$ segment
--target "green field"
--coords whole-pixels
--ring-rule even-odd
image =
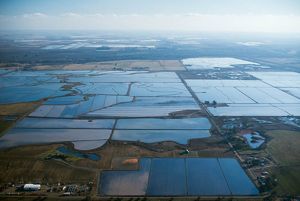
[[[287,131],[278,130],[274,131],[271,131],[266,134],[271,137],[271,141],[267,144],[267,150],[272,156],[278,164],[278,167],[273,170],[273,172],[278,180],[278,184],[277,191],[280,194],[286,194],[286,193],[294,195],[300,195],[300,145],[299,147],[300,141],[300,132],[292,131]]]

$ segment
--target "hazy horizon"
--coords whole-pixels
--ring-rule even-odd
[[[119,1],[115,0],[110,1],[100,0],[74,1],[62,0],[43,1],[31,0],[26,1],[16,0],[0,2],[0,30],[86,30],[117,31],[173,31],[194,32],[208,32],[219,33],[223,32],[268,33],[300,33],[300,2],[295,0],[290,0],[286,1],[280,0],[272,1],[266,0],[262,1],[252,0],[239,1],[235,0],[224,1],[214,0],[210,1],[206,0],[189,0],[185,1],[173,0],[166,0],[161,2],[157,2],[146,0],[139,1],[135,0]]]

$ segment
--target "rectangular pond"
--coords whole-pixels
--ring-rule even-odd
[[[127,71],[125,72],[105,72],[101,74],[92,76],[72,77],[71,77],[67,80],[70,82],[77,82],[86,83],[91,82],[96,83],[94,82],[105,83],[120,83],[139,82],[148,82],[152,83],[155,82],[168,83],[177,82],[181,82],[176,73],[172,72],[157,72],[151,73],[145,72],[131,71]]]
[[[246,80],[220,79],[222,80],[216,79],[186,79],[188,86],[195,87],[269,87],[271,86],[265,83],[260,80]]]
[[[211,124],[207,118],[187,118],[175,119],[155,118],[136,118],[132,119],[121,119],[117,120],[116,129],[148,129],[171,130],[169,129],[178,130],[185,130],[189,129],[194,130],[207,130],[211,128]]]
[[[42,129],[34,128],[36,129],[27,128],[29,129],[18,128],[14,128],[10,130],[9,129],[8,133],[0,138],[0,148],[4,148],[13,147],[24,145],[45,144],[54,143],[65,142],[93,140],[108,140],[111,134],[111,129]]]
[[[286,112],[291,116],[300,116],[300,104],[272,104],[273,106],[278,108]]]
[[[210,87],[204,88],[197,87],[195,93],[198,99],[203,103],[207,101],[211,103],[214,101],[215,101],[218,103],[230,103],[233,101],[231,100],[230,100],[228,96],[227,96],[218,89],[214,87]],[[191,89],[195,91],[195,89],[193,88]]]
[[[153,158],[151,161],[151,169],[149,178],[147,191],[147,195],[152,196],[167,196],[186,195],[187,191],[186,190],[186,177],[185,164],[185,160],[178,158]]]
[[[134,83],[131,85],[130,94],[132,96],[187,96],[187,97],[191,96],[191,95],[184,85],[181,83]]]
[[[100,178],[100,182],[98,191],[101,195],[108,196],[118,195],[119,196],[141,196],[146,195],[146,190],[147,190],[149,174],[151,162],[151,159],[145,158],[139,160],[140,166],[138,171],[102,171]]]
[[[300,98],[300,87],[292,87],[294,88],[290,87],[288,88],[281,88],[281,90],[285,91],[290,94],[298,98]]]
[[[224,68],[234,68],[234,65],[259,65],[259,64],[252,62],[235,58],[227,57],[200,57],[196,58],[191,58],[183,59],[182,62],[186,67],[189,70],[198,70],[205,69]]]
[[[75,87],[80,93],[87,94],[94,94],[111,95],[126,95],[126,92],[127,94],[129,84],[127,83],[84,83],[86,84]]]
[[[84,97],[80,95],[75,95],[71,96],[66,96],[54,98],[49,99],[43,104],[52,105],[63,105],[76,104],[82,101],[84,101]]]
[[[169,116],[170,113],[185,110],[200,110],[200,108],[192,97],[154,97],[156,98],[150,97],[135,97],[132,102],[126,102],[118,104],[112,106],[90,112],[84,116],[93,117],[99,116],[110,117],[156,117]]]
[[[284,72],[247,72],[247,73],[252,75],[253,76],[264,81],[264,82],[269,84],[275,87],[291,87],[300,86],[300,73],[294,72],[288,72],[282,71]]]
[[[215,116],[289,116],[290,114],[284,110],[278,107],[276,107],[271,104],[228,104],[228,106],[226,107],[208,107],[208,110]]]
[[[259,191],[236,160],[232,158],[142,158],[140,161],[140,166],[139,170],[125,171],[126,170],[102,171],[100,178],[100,182],[98,191],[101,195],[108,196],[133,196],[137,195],[156,196],[254,196],[259,195]]]
[[[299,103],[300,99],[297,98],[279,89],[270,86],[266,87],[258,86],[260,87],[238,86],[228,86],[224,87],[220,86],[209,87],[197,86],[190,86],[195,93],[200,101],[204,102],[207,101],[212,102],[214,99],[218,103]]]
[[[228,189],[227,183],[219,164],[218,160],[215,158],[201,158],[203,159],[195,158],[187,158],[186,161],[187,176],[188,194],[196,196],[199,195],[230,195],[231,193],[229,187]]]
[[[115,120],[109,119],[92,120],[76,119],[69,119],[49,118],[24,118],[24,119],[18,122],[15,127],[18,128],[48,128],[55,129],[62,128],[60,129],[75,128],[83,129],[86,128],[109,129],[113,129],[112,128],[114,124]]]
[[[240,87],[239,87],[238,86],[238,90],[239,90],[243,93],[249,97],[257,103],[280,103],[279,98],[280,97],[275,98],[269,95],[259,88]],[[271,87],[270,89],[272,89]]]
[[[146,143],[151,143],[167,141],[172,141],[181,144],[188,144],[190,139],[195,139],[206,138],[211,136],[209,130],[114,130],[112,137],[112,140],[123,141],[138,141]]]
[[[259,193],[256,187],[253,183],[249,178],[238,162],[237,160],[230,158],[219,158],[219,163],[227,182],[227,184],[230,190],[232,195],[258,195]]]

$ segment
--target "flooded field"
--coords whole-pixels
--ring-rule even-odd
[[[182,62],[186,67],[189,70],[209,69],[220,68],[234,68],[234,65],[259,65],[259,64],[252,62],[247,61],[239,59],[226,57],[221,58],[215,57],[217,58],[211,57],[201,57],[197,58],[191,58],[183,59]]]
[[[102,181],[100,186],[101,186],[99,190],[100,194],[109,195],[133,195],[131,196],[138,195],[146,195],[147,188],[148,184],[150,168],[151,163],[151,159],[150,159],[145,158],[140,160],[139,169],[138,171],[108,171],[101,174],[101,176],[100,180]]]
[[[287,72],[282,71],[284,72],[247,72],[252,75],[274,87],[295,87],[299,88],[300,84],[300,73],[295,72],[291,72],[285,71]]]
[[[210,131],[211,125],[207,118],[196,118],[174,119],[162,119],[146,118],[141,119],[122,119],[118,120],[112,136],[112,140],[125,141],[138,141],[146,143],[150,143],[168,141],[172,141],[181,144],[188,144],[190,139],[195,139],[206,138],[210,136]]]
[[[128,44],[114,44],[116,43],[101,44],[102,41],[100,40],[100,43],[90,43],[84,42],[86,43],[81,42],[77,43],[73,43],[65,45],[49,45],[41,48],[41,49],[46,50],[55,50],[59,49],[64,50],[69,49],[88,48],[115,48],[119,49],[132,48],[155,48],[155,46],[153,45],[146,45]],[[106,42],[104,39],[103,41]]]
[[[151,73],[140,71],[130,71],[126,72],[116,71],[112,72],[90,71],[28,71],[23,74],[18,72],[7,73],[4,77],[11,81],[15,78],[20,81],[20,85],[25,84],[27,88],[17,85],[3,85],[0,89],[3,93],[0,103],[23,102],[35,100],[44,100],[42,105],[22,120],[1,139],[1,147],[10,147],[22,145],[59,143],[60,142],[72,142],[75,149],[84,150],[96,149],[104,145],[109,138],[119,141],[138,141],[146,143],[172,141],[181,144],[188,144],[190,139],[206,138],[210,136],[210,123],[207,118],[159,119],[121,119],[125,118],[152,117],[166,117],[170,118],[173,113],[190,110],[202,111],[187,89],[175,73],[171,72],[163,72]],[[20,97],[12,94],[14,90],[20,91]],[[19,138],[26,134],[26,138]],[[115,125],[116,118],[122,118],[117,120]]]
[[[278,107],[271,104],[228,104],[228,106],[220,107],[210,107],[208,108],[211,113],[215,116],[287,116],[291,115],[295,112],[298,112],[296,111],[291,111],[292,114],[289,113],[284,110],[283,110]]]
[[[13,128],[5,135],[0,139],[0,147],[3,148],[15,147],[17,146],[26,145],[47,144],[63,142],[73,142],[91,141],[108,140],[111,134],[111,130],[107,129],[64,129],[60,128],[52,129],[27,128]],[[94,150],[95,145],[89,148]],[[85,145],[86,150],[88,149]],[[80,148],[80,143],[79,146]]]
[[[116,120],[108,119],[87,120],[81,119],[68,119],[48,118],[24,118],[24,119],[17,123],[15,127],[18,128],[47,128],[52,129],[61,128],[66,129],[70,128],[87,129],[112,129],[115,121]]]
[[[175,142],[179,144],[188,144],[190,139],[195,139],[206,138],[210,136],[210,134],[209,130],[161,130],[163,131],[157,130],[115,130],[112,136],[112,140],[125,141],[135,141],[147,143],[153,143],[158,142],[171,141]]]
[[[149,143],[171,141],[181,144],[188,144],[190,139],[210,138],[210,123],[207,118],[188,118],[176,119],[170,118],[175,113],[185,111],[202,111],[192,95],[176,74],[172,72],[159,72],[151,73],[142,71],[28,71],[23,73],[19,72],[8,72],[1,76],[2,81],[0,87],[1,95],[0,104],[45,100],[42,105],[34,111],[26,118],[16,124],[15,128],[6,135],[0,139],[2,146],[6,147],[39,143],[49,143],[70,141],[74,143],[75,148],[87,150],[103,146],[109,138],[118,141],[128,141]],[[249,72],[248,74],[262,80],[251,80],[233,79],[229,80],[215,79],[185,79],[187,84],[202,103],[217,103],[214,107],[208,105],[209,112],[215,116],[282,116],[299,115],[300,99],[295,94],[298,88],[291,88],[287,82],[297,81],[300,76],[296,73],[282,72],[272,72],[262,74],[258,72]],[[33,141],[17,138],[25,132],[27,136],[35,138]],[[85,129],[94,129],[94,134],[84,135]],[[242,62],[226,58],[227,66],[231,62],[236,64]],[[280,78],[283,84],[272,85],[272,81]],[[165,116],[168,119],[160,119]],[[121,119],[123,118],[135,118],[133,119]],[[38,132],[44,132],[43,136]],[[148,117],[159,117],[158,119]],[[212,62],[210,58],[207,62]]]
[[[133,96],[184,96],[191,96],[191,94],[190,94],[182,83],[162,83],[164,84],[158,83],[135,83],[131,85],[130,95]]]
[[[299,89],[295,83],[300,82],[300,74],[292,72],[248,72],[248,74],[262,80],[241,80],[203,79],[186,79],[187,83],[191,88],[199,100],[203,103],[210,103],[221,104],[220,106],[208,107],[208,109],[214,116],[291,116],[298,116],[299,114],[300,101],[299,96],[297,96]],[[293,88],[289,87],[292,82],[293,84]]]
[[[199,68],[232,68],[237,65],[258,65],[255,63],[227,58],[223,60],[214,60],[205,58],[204,66],[198,66],[197,62],[186,66],[189,73],[134,71],[29,71],[23,72],[1,71],[0,81],[0,105],[38,101],[38,105],[19,120],[0,139],[0,149],[23,146],[38,145],[52,146],[53,144],[64,143],[53,151],[82,160],[105,161],[105,171],[100,170],[100,182],[97,188],[100,196],[259,196],[259,191],[238,162],[232,158],[214,158],[218,157],[233,157],[231,151],[216,132],[215,117],[229,116],[236,117],[271,117],[300,116],[300,100],[297,86],[291,87],[290,82],[298,81],[298,73],[278,72],[261,74],[257,72],[233,73],[227,75],[223,79],[223,73],[215,73],[203,76],[204,74],[195,70]],[[254,133],[244,133],[243,137],[245,146],[258,150],[267,139]],[[120,151],[122,154],[106,159],[106,150],[111,146],[119,147],[131,146],[131,151]],[[122,156],[129,158],[133,158],[140,163],[123,164]],[[141,147],[151,147],[151,154],[139,155]],[[127,166],[139,166],[138,169],[121,169]],[[160,155],[164,148],[169,151],[167,155]],[[188,158],[177,158],[182,155],[188,155]],[[117,157],[121,158],[116,166]],[[214,149],[211,155],[210,148]],[[280,83],[275,81],[280,78]],[[166,147],[160,146],[166,143]]]
[[[122,104],[117,104],[113,106],[104,108],[99,110],[95,110],[85,114],[84,116],[91,117],[103,116],[104,117],[166,117],[171,115],[169,114],[176,112],[186,110],[200,110],[200,109],[195,100],[191,97],[155,97],[157,98],[149,97],[136,97],[130,102],[126,102]]]
[[[227,158],[141,158],[139,170],[135,171],[127,171],[123,170],[119,171],[106,171],[102,172],[100,180],[99,191],[101,195],[109,196],[113,195],[116,196],[125,195],[129,196],[136,195],[159,196],[181,196],[190,195],[194,196],[213,195],[258,195],[258,190],[245,173],[239,164],[235,159]]]
[[[265,2],[265,9],[257,10],[257,5],[242,6],[248,11],[232,6],[209,5],[205,2],[185,3],[181,6],[170,0],[177,8],[172,10],[172,5],[162,1],[164,5],[149,5],[150,11],[138,1],[127,3],[120,1],[109,1],[100,7],[94,3],[90,9],[87,1],[82,7],[72,1],[69,6],[60,2],[16,4],[15,0],[0,9],[0,21],[6,24],[0,34],[0,197],[4,199],[62,200],[123,200],[130,201],[163,200],[168,201],[223,200],[288,200],[300,195],[300,134],[300,40],[299,33],[289,33],[300,26],[291,26],[298,16],[294,15],[297,6],[284,1],[278,7]],[[36,192],[19,191],[20,185],[31,184],[41,184],[41,189]],[[212,27],[212,32],[203,30],[222,22],[220,26]],[[38,29],[52,24],[54,29]],[[217,12],[210,15],[211,8]],[[140,23],[143,30],[136,29]],[[241,18],[231,20],[235,15]],[[155,26],[162,29],[154,31]],[[99,25],[93,30],[93,24]],[[60,31],[54,27],[65,29]],[[221,16],[222,20],[215,20]]]
[[[117,122],[115,129],[137,129],[167,130],[171,129],[176,130],[208,130],[211,128],[211,124],[207,118],[191,118],[173,119],[169,119],[147,118],[144,118],[140,119],[119,119]]]

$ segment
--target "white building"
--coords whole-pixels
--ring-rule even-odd
[[[25,191],[37,191],[41,189],[41,185],[39,184],[25,184],[23,188]]]

